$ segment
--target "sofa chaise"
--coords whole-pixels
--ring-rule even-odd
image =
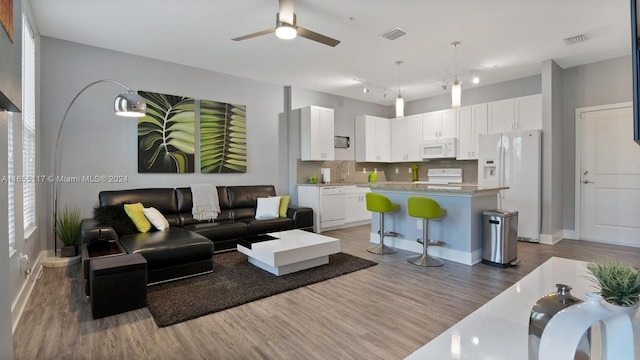
[[[148,285],[201,274],[213,271],[213,258],[214,252],[235,250],[238,239],[253,235],[292,229],[313,229],[313,212],[312,208],[288,206],[286,216],[269,219],[255,219],[258,199],[277,195],[273,185],[254,185],[250,186],[216,186],[221,211],[215,221],[200,221],[193,218],[192,211],[193,204],[191,188],[154,188],[108,191],[99,192],[99,204],[96,210],[112,207],[116,208],[128,203],[141,203],[146,207],[153,207],[160,211],[167,220],[170,226],[167,231],[158,231],[125,233],[116,226],[103,218],[97,220],[94,212],[94,218],[84,219],[81,224],[81,244],[85,245],[95,243],[100,237],[114,241],[128,254],[139,253],[147,260]],[[85,278],[88,279],[88,257],[84,251],[83,263]]]

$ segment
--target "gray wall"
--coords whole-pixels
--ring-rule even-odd
[[[562,223],[562,182],[563,168],[561,159],[562,145],[562,69],[552,60],[548,60],[542,63],[542,125],[543,129],[542,146],[542,216],[541,233],[551,237],[543,240],[554,242],[553,236],[561,237]]]
[[[388,106],[374,104],[324,93],[317,92],[299,88],[292,88],[292,109],[298,109],[308,105],[315,105],[334,109],[334,127],[336,136],[348,136],[351,140],[353,146],[355,126],[354,128],[355,117],[362,114],[384,117],[390,117]],[[347,149],[335,148],[335,160],[355,160],[355,147],[351,146]],[[298,158],[300,156],[298,147]]]
[[[523,96],[541,93],[541,74],[499,83],[481,86],[465,89],[463,85],[461,104],[465,106]],[[405,114],[410,115],[446,109],[451,109],[451,96],[449,91],[445,94],[407,102],[405,105]],[[390,107],[390,111],[394,111],[394,107]]]
[[[13,293],[6,290],[11,288],[10,279],[9,251],[8,236],[7,217],[8,219],[8,187],[6,182],[0,182],[0,201],[3,205],[0,208],[0,219],[5,219],[0,227],[0,290],[0,325],[0,359],[12,359],[13,355],[11,307],[13,297]],[[0,110],[0,147],[6,155],[8,146],[8,129],[9,113]],[[8,166],[7,156],[0,156],[0,168],[5,170],[1,174],[6,175],[6,170]]]
[[[620,58],[564,69],[562,73],[562,164],[563,171],[562,180],[562,225],[563,229],[575,230],[575,136],[575,108],[611,104],[632,101],[632,60],[630,55]]]
[[[280,138],[278,116],[283,110],[283,87],[227,75],[45,37],[42,41],[41,98],[42,129],[41,148],[42,172],[51,175],[56,135],[66,108],[78,91],[91,82],[102,79],[117,80],[136,90],[143,90],[247,105],[248,172],[244,174],[199,174],[198,158],[196,154],[196,174],[137,174],[137,123],[135,119],[115,116],[113,112],[113,98],[124,89],[113,84],[103,83],[91,87],[80,96],[71,110],[65,126],[61,148],[61,159],[58,174],[70,176],[97,175],[122,175],[128,177],[125,183],[94,183],[60,184],[58,193],[60,209],[65,206],[79,207],[83,216],[89,216],[97,201],[97,195],[100,190],[154,187],[178,187],[197,182],[208,182],[217,185],[274,184],[278,192],[286,192],[286,162],[280,160],[279,143],[287,141]],[[51,184],[46,189],[42,218],[51,223]],[[40,234],[44,238],[49,238],[49,229]]]
[[[20,109],[22,108],[22,36],[22,0],[13,0],[13,9],[14,13],[13,20],[13,42],[10,41],[8,35],[0,24],[0,91],[16,106]]]
[[[300,158],[300,108],[310,105],[320,106],[334,109],[334,131],[336,136],[349,136],[352,145],[347,149],[335,148],[335,161],[353,161],[352,171],[355,171],[355,116],[364,114],[385,117],[389,117],[389,107],[325,93],[322,93],[301,88],[291,88],[291,106],[293,110],[291,119],[288,127],[289,133],[289,164],[291,170],[289,180],[289,192],[292,196],[292,202],[297,204],[297,190],[296,185],[299,181],[298,162]],[[319,167],[326,167],[337,168],[337,163],[315,161],[313,162],[305,162],[306,171],[311,171],[319,175]],[[332,177],[337,176],[333,173]],[[315,168],[317,170],[308,170]]]

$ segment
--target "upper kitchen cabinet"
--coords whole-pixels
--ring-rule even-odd
[[[391,130],[390,119],[366,115],[360,115],[355,117],[355,141],[356,161],[361,162],[390,162],[391,158],[391,139],[390,132]]]
[[[476,160],[478,157],[478,135],[487,133],[488,125],[487,103],[483,103],[475,105],[463,107],[459,108],[459,112],[458,117],[459,119],[458,148],[459,146],[457,160]]]
[[[422,139],[422,125],[423,117],[422,114],[413,115],[398,119],[391,119],[391,162],[411,162],[422,161],[419,149],[419,144]]]
[[[306,161],[312,161],[310,160],[321,161],[334,160],[334,110],[313,105],[301,108],[301,137],[300,141],[301,147],[301,160]]]
[[[499,133],[523,130],[542,129],[542,97],[540,93],[533,95],[491,102],[488,103],[488,133]]]
[[[534,95],[520,97],[515,99],[515,108],[518,124],[517,130],[529,130],[542,129],[542,94],[536,94]]]
[[[448,109],[446,110],[436,111],[423,114],[422,127],[422,138],[425,140],[443,138],[453,138],[457,137],[457,109]]]

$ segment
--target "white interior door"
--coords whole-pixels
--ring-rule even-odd
[[[630,106],[583,112],[578,120],[581,128],[580,171],[578,175],[580,191],[580,237],[584,239],[629,245],[640,246],[640,146],[633,141],[633,122],[632,107]]]

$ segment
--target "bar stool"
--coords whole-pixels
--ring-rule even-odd
[[[377,245],[367,249],[367,251],[377,254],[389,254],[396,253],[398,250],[394,248],[384,245],[384,237],[396,237],[398,233],[392,232],[384,232],[384,217],[385,213],[395,212],[400,210],[400,205],[392,203],[387,197],[381,194],[372,192],[368,192],[366,195],[366,202],[367,210],[374,212],[378,212],[380,217],[380,231],[378,232],[380,237],[380,243]]]
[[[420,266],[430,267],[443,265],[444,261],[436,257],[432,257],[428,255],[428,246],[441,246],[445,244],[440,241],[429,241],[428,236],[428,223],[429,219],[437,219],[446,216],[446,210],[441,208],[438,202],[430,198],[422,196],[410,196],[408,199],[408,214],[413,217],[422,218],[423,220],[423,238],[416,241],[423,243],[423,251],[422,255],[414,256],[407,259],[410,263]]]

